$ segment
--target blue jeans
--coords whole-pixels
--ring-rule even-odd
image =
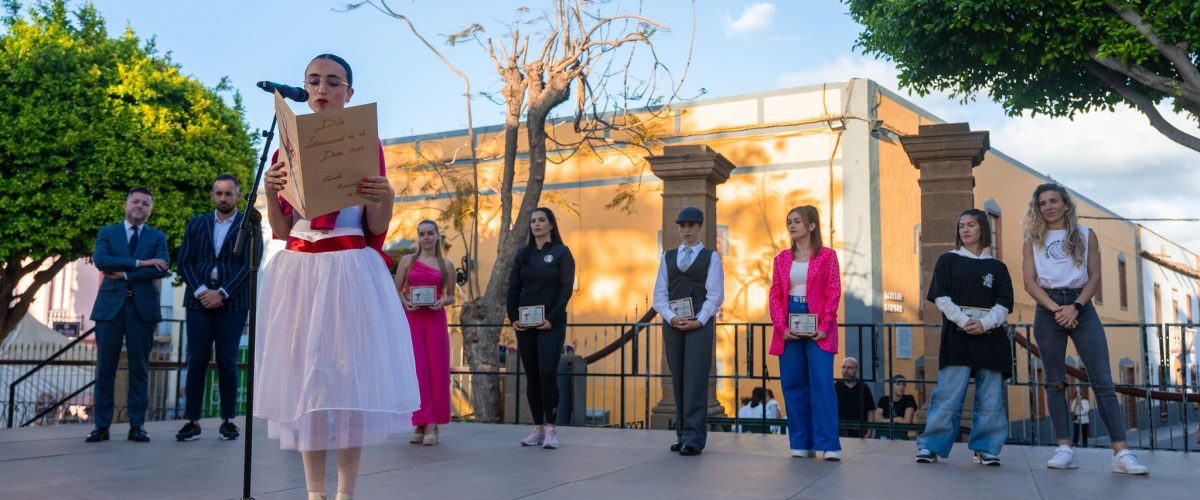
[[[1095,395],[1100,416],[1109,432],[1111,443],[1126,442],[1126,430],[1123,420],[1121,407],[1117,399],[1111,374],[1109,353],[1105,332],[1093,304],[1089,301],[1078,314],[1076,328],[1069,330],[1062,327],[1055,321],[1053,313],[1038,304],[1034,320],[1034,334],[1041,353],[1044,368],[1048,407],[1055,439],[1070,442],[1071,418],[1066,398],[1066,348],[1069,337],[1086,368],[1091,388]],[[1080,294],[1079,288],[1046,290],[1050,298],[1057,304],[1064,305],[1074,302]]]
[[[841,449],[838,433],[838,418],[837,401],[833,378],[833,354],[820,349],[814,341],[805,339],[787,341],[779,360],[781,383],[786,406],[788,431],[791,450],[837,451]],[[796,297],[790,297],[788,312],[803,314],[808,312],[807,304]]]
[[[938,383],[932,394],[925,431],[917,437],[917,449],[927,449],[944,458],[948,458],[951,448],[958,433],[962,415],[964,400],[972,370],[969,366],[949,366],[938,371]],[[970,436],[968,446],[970,450],[998,455],[1008,435],[1008,423],[1004,400],[1004,388],[1003,375],[999,372],[975,368],[975,393]]]

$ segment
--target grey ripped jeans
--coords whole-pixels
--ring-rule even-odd
[[[1069,330],[1059,325],[1055,320],[1054,313],[1038,305],[1035,312],[1034,332],[1044,366],[1048,406],[1055,438],[1070,441],[1071,418],[1066,397],[1066,347],[1069,336],[1086,368],[1091,388],[1095,395],[1100,417],[1108,431],[1112,442],[1123,442],[1127,439],[1121,408],[1117,399],[1111,373],[1109,353],[1105,332],[1093,305],[1090,301],[1077,316],[1078,326]],[[1081,289],[1046,289],[1053,302],[1063,305],[1070,304],[1078,298]]]

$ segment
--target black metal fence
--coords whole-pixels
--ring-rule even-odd
[[[582,356],[566,355],[560,371],[560,421],[564,424],[634,428],[673,426],[673,408],[661,404],[669,379],[659,338],[662,329],[659,322],[569,324],[567,344]],[[1200,411],[1195,341],[1196,324],[1106,324],[1113,359],[1111,366],[1132,448],[1191,450],[1200,447],[1195,440]],[[91,380],[94,376],[95,350],[87,347],[60,355],[18,383],[14,381],[54,354],[30,348],[0,358],[3,421],[18,426],[89,420],[91,409]],[[741,402],[756,386],[771,389],[786,413],[779,381],[777,357],[767,355],[771,340],[771,326],[763,323],[718,323],[714,374],[710,380],[716,397],[711,410],[729,425],[715,428],[771,430],[778,421],[749,420],[737,417]],[[877,399],[895,397],[898,388],[889,381],[896,373],[907,377],[907,393],[913,395],[921,408],[914,423],[921,423],[936,380],[936,366],[926,367],[920,357],[914,359],[912,346],[930,325],[908,324],[844,324],[840,331],[847,352],[840,353],[860,359],[862,383]],[[1008,327],[1014,362],[1006,392],[1011,443],[1045,445],[1054,443],[1049,423],[1042,363],[1025,345],[1036,345],[1031,325],[1019,324]],[[161,327],[151,363],[150,406],[148,421],[182,418],[186,328],[181,320],[170,320]],[[474,420],[471,384],[477,377],[492,377],[500,381],[503,422],[529,422],[524,376],[514,348],[504,349],[502,370],[473,373],[462,359],[452,360],[452,395],[455,418]],[[859,424],[864,433],[900,440],[914,437],[914,425],[886,420]],[[1093,405],[1088,446],[1109,446],[1107,433]],[[609,346],[611,354],[588,363],[583,357]],[[1075,378],[1070,379],[1072,390],[1087,386]],[[1070,355],[1067,361],[1082,373],[1082,366]],[[463,325],[451,325],[451,335],[462,333]],[[86,333],[78,338],[79,346],[88,346]],[[842,418],[844,428],[856,425]],[[614,345],[623,336],[628,341]]]

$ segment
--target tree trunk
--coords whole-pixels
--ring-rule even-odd
[[[53,262],[45,269],[38,271],[44,264],[45,260],[36,263],[32,263],[22,266],[20,260],[11,260],[5,263],[3,268],[0,272],[0,300],[4,301],[6,307],[0,310],[0,343],[2,343],[27,313],[32,304],[38,290],[56,276],[70,261],[60,257],[55,257]],[[36,271],[28,288],[22,291],[18,290],[18,286],[22,278]]]
[[[508,68],[504,73],[507,109],[504,133],[505,142],[502,184],[500,192],[501,200],[501,222],[497,255],[484,295],[464,305],[462,313],[464,348],[468,365],[473,372],[497,372],[499,368],[499,343],[501,327],[505,322],[508,277],[520,238],[513,238],[512,215],[512,189],[514,184],[519,132],[519,123],[524,94],[523,76],[514,68]],[[474,414],[477,422],[499,422],[502,412],[499,377],[492,375],[474,375],[471,382]]]
[[[512,193],[515,170],[521,101],[510,99],[505,127],[504,177],[501,191],[502,219],[500,238],[496,259],[483,297],[478,301],[465,305],[462,316],[464,341],[468,364],[475,372],[494,372],[499,370],[499,342],[501,326],[505,323],[509,276],[517,250],[526,242],[529,226],[529,215],[538,205],[545,178],[547,133],[545,128],[547,116],[553,107],[566,100],[570,86],[561,80],[552,79],[550,85],[543,90],[540,85],[530,85],[530,104],[527,122],[530,162],[528,179],[525,192],[514,220],[511,215]],[[500,385],[499,377],[488,375],[472,376],[475,420],[481,422],[498,422],[501,414]]]

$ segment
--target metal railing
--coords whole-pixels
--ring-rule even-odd
[[[567,343],[584,356],[565,358],[586,366],[584,371],[559,374],[561,398],[572,400],[562,423],[629,428],[672,426],[673,408],[654,408],[662,401],[669,378],[662,353],[661,324],[647,316],[633,323],[578,323],[568,325]],[[1194,428],[1200,408],[1197,384],[1194,324],[1105,324],[1113,356],[1112,375],[1123,407],[1129,445],[1137,448],[1195,450]],[[913,324],[843,324],[840,331],[850,355],[860,359],[862,384],[878,398],[891,398],[897,390],[889,381],[897,372],[906,376],[909,390],[923,410],[936,383],[936,367],[925,367],[911,355],[911,341],[925,329],[940,326]],[[763,418],[748,421],[737,416],[742,398],[759,386],[772,390],[786,412],[779,383],[777,358],[767,355],[772,333],[770,323],[719,323],[715,371],[710,380],[734,430],[746,424],[765,425],[765,406]],[[31,369],[8,384],[4,407],[9,427],[87,419],[91,380],[62,383],[71,387],[52,398],[21,398],[22,388],[36,374],[46,376],[59,369],[65,381],[68,367],[94,367],[95,359],[69,359],[61,355],[74,345],[86,345],[91,329],[55,354],[34,363],[35,358],[0,360],[0,368],[25,366]],[[1005,382],[1011,444],[1049,445],[1054,442],[1048,416],[1043,374],[1030,324],[1010,325],[1009,344],[1013,354],[1012,377]],[[147,421],[182,418],[185,330],[183,320],[169,320],[160,329],[161,339],[174,339],[160,344],[151,363],[151,402]],[[506,349],[504,368],[494,371],[472,371],[461,361],[451,370],[455,418],[473,421],[471,383],[477,377],[499,377],[504,422],[519,423],[529,419],[525,398],[525,376],[514,349]],[[1092,435],[1088,446],[1108,446],[1107,432],[1094,408],[1090,415]],[[911,425],[898,424],[879,434],[902,439],[912,436]],[[1072,389],[1086,388],[1084,370],[1073,368],[1069,382]],[[858,423],[860,433],[896,422]],[[452,336],[468,328],[488,325],[451,325]]]

